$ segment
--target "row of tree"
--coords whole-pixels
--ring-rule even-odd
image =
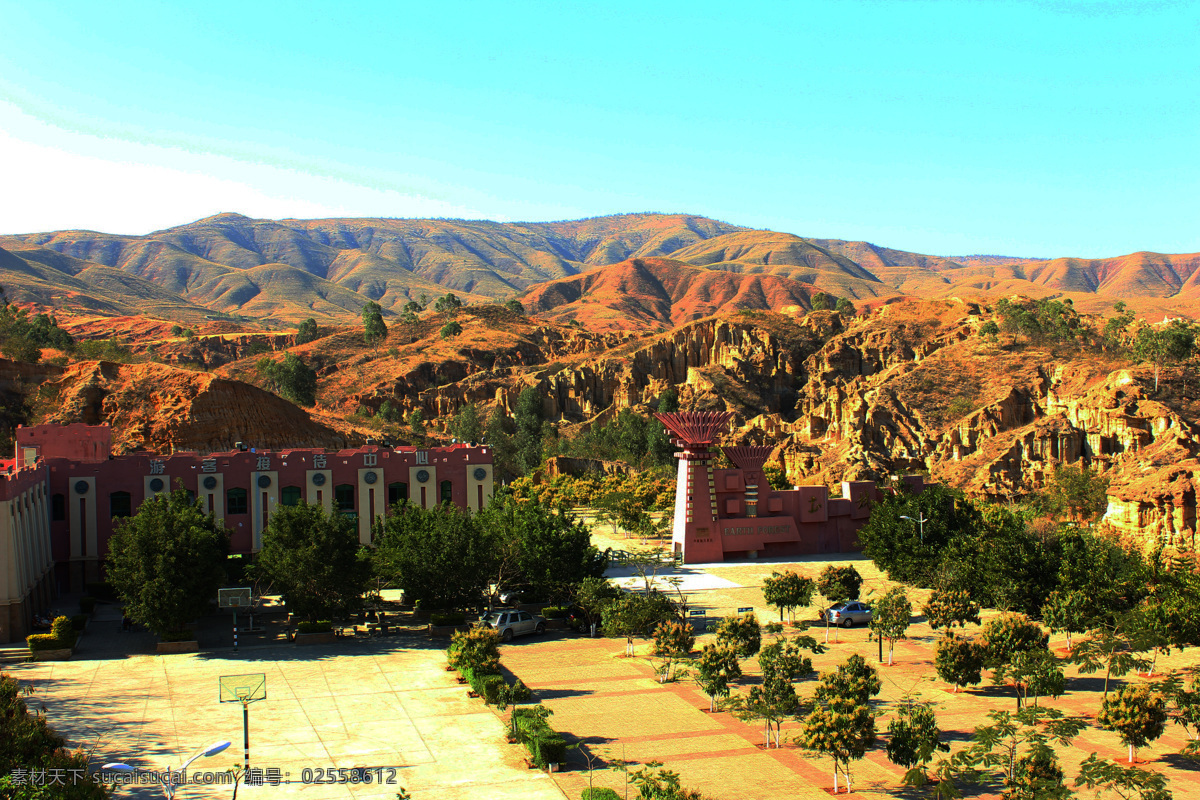
[[[547,601],[565,601],[585,578],[602,576],[609,558],[591,545],[588,530],[564,514],[501,491],[483,511],[471,515],[448,504],[427,511],[402,501],[373,525],[373,548],[361,547],[354,519],[303,503],[277,508],[263,532],[262,548],[247,571],[263,593],[280,593],[292,612],[313,622],[348,614],[358,609],[373,581],[402,588],[410,600],[430,609],[474,609],[488,604],[497,593],[516,588]],[[107,575],[133,620],[162,635],[169,636],[206,612],[227,577],[229,534],[182,489],[142,504],[137,514],[120,522],[109,543]]]

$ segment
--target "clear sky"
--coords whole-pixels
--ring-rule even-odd
[[[685,212],[812,237],[858,239],[922,253],[1102,257],[1137,251],[1200,251],[1200,2],[983,2],[600,2],[223,2],[0,2],[0,234],[82,227],[116,233],[144,233],[228,210],[257,217],[440,216],[536,221],[642,211]]]

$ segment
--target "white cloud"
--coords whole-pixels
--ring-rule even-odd
[[[125,234],[140,234],[185,223],[226,210],[260,218],[381,216],[398,217],[480,217],[474,210],[443,201],[272,166],[242,162],[228,157],[68,132],[33,119],[0,102],[0,233],[23,233],[67,229],[86,229]]]

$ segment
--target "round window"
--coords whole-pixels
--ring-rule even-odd
[[[260,475],[257,480],[257,485],[261,488],[268,488],[271,484],[271,480],[270,476],[264,475]]]
[[[150,481],[149,486],[152,492],[161,492],[164,487],[164,481],[160,478],[155,478]]]
[[[89,490],[89,484],[85,481],[81,480],[76,482],[74,489],[77,494],[86,494]]]
[[[481,467],[477,467],[473,473],[475,480],[479,481],[483,481],[487,476],[487,470]]]
[[[428,470],[422,469],[417,471],[416,476],[418,482],[423,483],[429,480],[430,476]]]
[[[363,477],[365,482],[368,484],[374,484],[377,480],[377,474],[373,471],[365,473]]]
[[[217,484],[217,480],[216,477],[210,475],[205,477],[203,483],[204,488],[208,490],[212,490],[216,488]]]
[[[324,473],[317,473],[313,474],[311,480],[313,485],[318,486],[324,485],[326,481],[326,477]]]

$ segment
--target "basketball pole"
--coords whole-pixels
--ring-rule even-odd
[[[244,738],[244,768],[248,773],[250,762],[250,758],[248,722],[248,699],[243,699],[243,716]]]
[[[237,617],[237,608],[235,605],[233,608],[233,648],[235,653],[238,652],[238,640]]]

